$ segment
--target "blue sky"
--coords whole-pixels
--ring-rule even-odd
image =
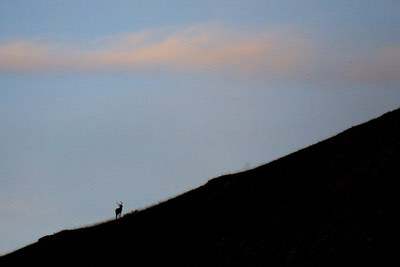
[[[61,229],[75,227],[111,218],[116,201],[123,200],[127,210],[142,208],[159,202],[202,184],[212,177],[260,165],[333,135],[355,124],[363,122],[400,106],[400,22],[398,1],[288,1],[2,1],[0,6],[0,253],[15,249]]]

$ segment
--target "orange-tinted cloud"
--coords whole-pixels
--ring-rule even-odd
[[[398,46],[388,46],[378,49],[377,49],[368,55],[361,58],[350,64],[350,68],[348,74],[348,78],[353,81],[359,81],[371,83],[396,82],[400,82],[400,45]]]
[[[69,44],[21,40],[5,43],[0,43],[0,71],[13,71],[17,72],[32,71],[44,72],[57,70],[78,71],[128,71],[160,69],[168,71],[208,71],[213,73],[226,72],[235,75],[249,75],[253,77],[310,80],[338,81],[364,83],[379,82],[400,82],[400,44],[375,50],[370,49],[363,53],[354,48],[349,51],[339,51],[334,49],[331,44],[325,44],[319,40],[310,40],[293,30],[263,30],[248,32],[242,30],[213,25],[189,27],[173,31],[166,29],[156,29],[120,35],[110,36],[92,43],[80,44]]]
[[[113,70],[146,69],[164,67],[170,70],[184,71],[189,70],[229,70],[237,72],[252,72],[261,70],[273,73],[286,73],[294,70],[303,62],[304,56],[309,53],[307,44],[298,36],[288,34],[284,35],[265,32],[255,32],[251,34],[245,34],[220,27],[192,27],[171,33],[159,31],[130,34],[123,36],[109,37],[90,50],[86,48],[69,48],[65,46],[62,50],[59,45],[44,44],[39,42],[19,41],[0,44],[0,70],[7,71],[42,71],[58,69],[91,71],[96,70]]]
[[[0,70],[10,70],[14,71],[23,70],[27,70],[42,69],[47,67],[52,59],[48,56],[47,49],[44,45],[32,42],[26,41],[17,41],[0,45]]]

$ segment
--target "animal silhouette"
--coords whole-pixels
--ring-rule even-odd
[[[118,204],[117,202],[118,208],[115,209],[115,213],[116,219],[120,218],[122,216],[123,202],[119,202]]]

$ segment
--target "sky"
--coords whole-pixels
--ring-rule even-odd
[[[0,0],[0,255],[36,241],[42,235],[111,219],[118,200],[124,202],[125,211],[145,208],[203,184],[210,178],[251,168],[266,163],[336,134],[348,128],[400,107],[400,2],[396,0],[331,0],[197,1],[49,0],[26,1],[16,0]]]

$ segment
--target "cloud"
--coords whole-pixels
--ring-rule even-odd
[[[47,43],[22,40],[0,44],[0,71],[39,71],[64,70],[92,71],[103,70],[135,70],[161,68],[177,71],[216,70],[226,70],[243,73],[249,73],[261,70],[278,74],[292,72],[303,62],[305,56],[309,53],[307,44],[301,37],[289,34],[279,34],[275,32],[265,31],[246,33],[213,25],[215,26],[195,26],[173,31],[147,31],[116,36],[110,36],[101,41],[96,42],[96,46],[87,47],[77,44],[71,45],[47,42]]]
[[[355,61],[351,63],[347,77],[353,81],[361,81],[367,83],[387,83],[400,82],[400,45],[396,46],[387,46],[376,49],[370,54],[358,57]]]
[[[7,43],[0,46],[0,69],[3,70],[14,70],[12,71],[27,70],[42,69],[48,67],[51,63],[51,59],[48,54],[47,49],[43,44],[38,44],[33,42],[25,41],[17,41],[15,42]]]
[[[268,29],[249,31],[218,25],[205,24],[177,29],[155,29],[109,36],[92,42],[80,43],[69,43],[46,41],[19,40],[0,43],[0,71],[27,72],[75,71],[83,72],[104,71],[146,71],[159,70],[179,72],[193,72],[228,73],[234,76],[244,75],[261,79],[277,78],[286,80],[309,81],[368,83],[400,82],[400,45],[396,44],[377,49],[364,47],[364,52],[354,45],[345,51],[323,41],[307,38],[297,30]]]

